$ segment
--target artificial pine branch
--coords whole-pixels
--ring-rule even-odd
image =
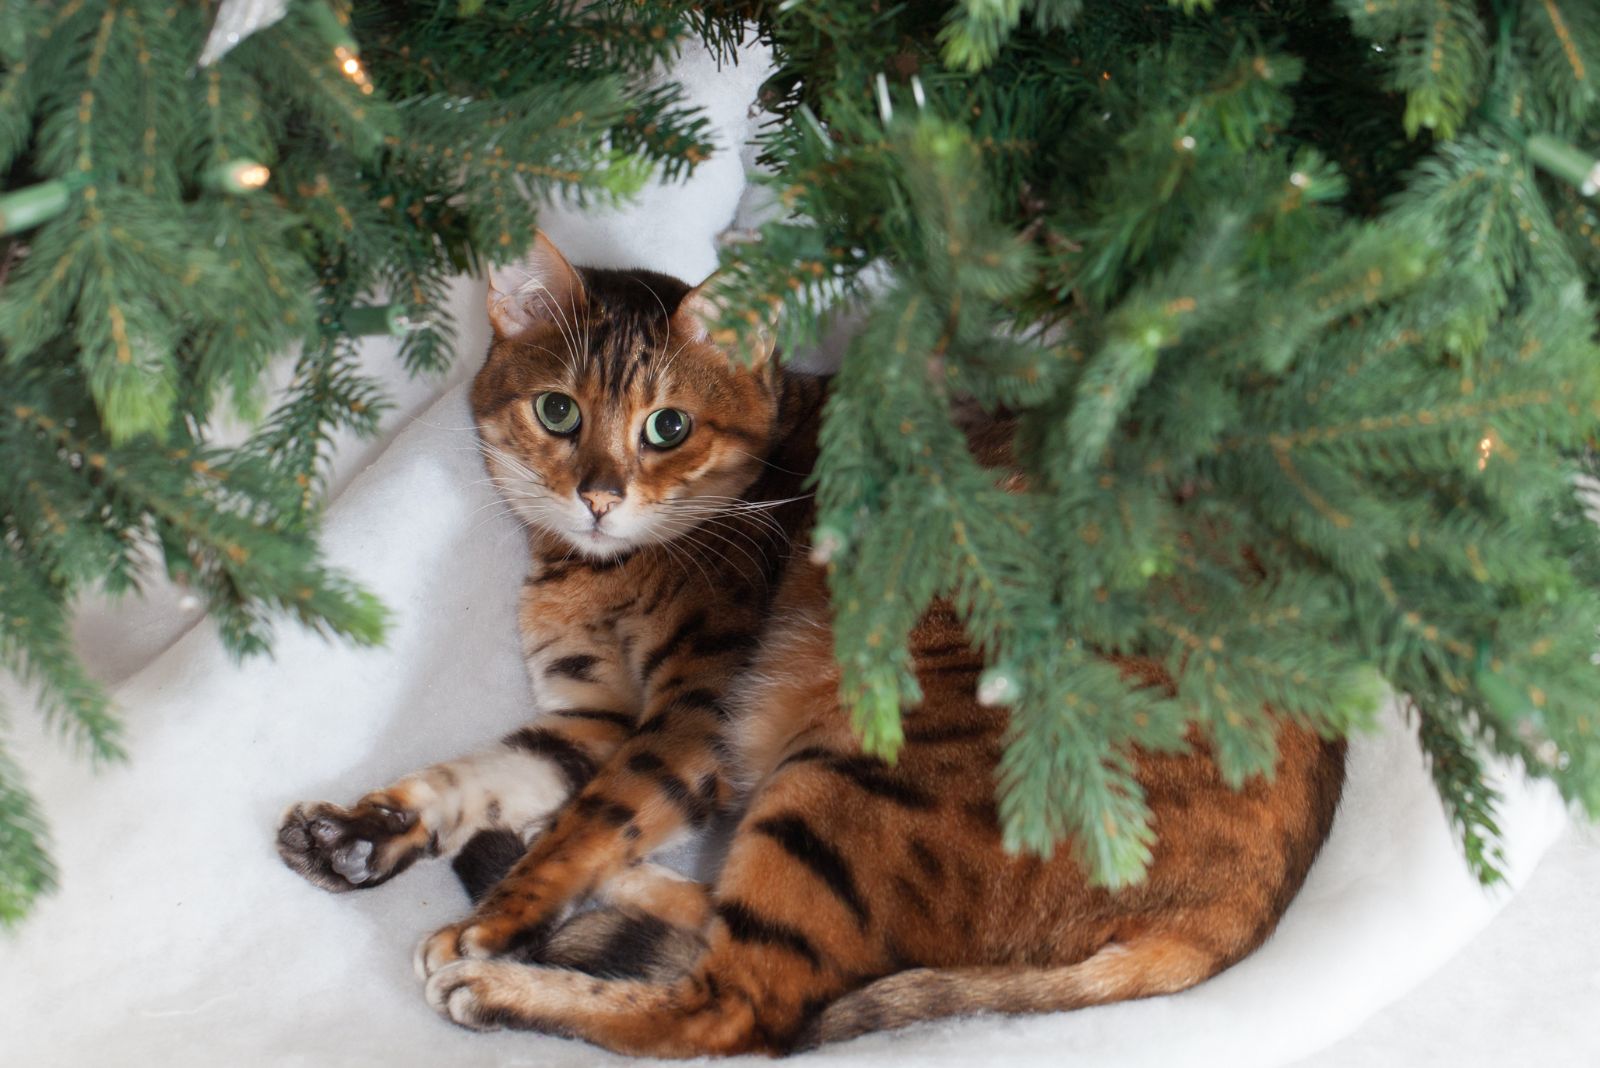
[[[100,758],[117,757],[115,720],[67,641],[66,604],[95,582],[114,592],[137,588],[150,557],[203,598],[232,652],[262,652],[282,619],[365,643],[380,639],[384,615],[376,600],[321,562],[314,535],[329,438],[336,429],[373,430],[386,402],[376,384],[358,371],[345,324],[353,308],[386,301],[402,304],[413,327],[400,356],[413,371],[442,367],[454,337],[443,304],[448,276],[516,257],[533,238],[537,196],[606,201],[638,189],[653,170],[677,177],[709,154],[705,121],[684,107],[677,86],[645,83],[691,32],[727,53],[741,36],[734,17],[715,18],[683,3],[575,5],[537,0],[478,6],[366,2],[330,10],[326,0],[298,0],[282,21],[241,41],[213,66],[196,68],[213,7],[143,0],[80,0],[64,5],[0,5],[0,167],[6,192],[46,186],[54,200],[0,240],[0,448],[0,665],[39,683],[42,710]],[[15,768],[0,764],[0,923],[15,920],[52,881],[39,817]],[[227,452],[206,445],[208,422],[230,410],[260,423],[244,447]],[[259,374],[274,354],[299,347],[288,393],[265,413]],[[218,179],[241,164],[259,173],[256,193]]]
[[[845,306],[863,321],[827,408],[818,473],[817,555],[830,560],[844,696],[874,751],[895,750],[902,710],[919,698],[905,637],[936,597],[952,606],[989,662],[982,693],[1013,711],[998,787],[1006,843],[1016,849],[1070,848],[1097,881],[1121,886],[1143,871],[1153,830],[1132,772],[1136,752],[1208,741],[1231,782],[1272,770],[1271,709],[1336,737],[1368,723],[1381,684],[1412,698],[1423,752],[1475,871],[1492,878],[1498,832],[1480,750],[1516,759],[1600,815],[1594,636],[1600,621],[1600,539],[1571,488],[1600,434],[1600,360],[1594,340],[1600,233],[1586,159],[1600,147],[1600,14],[1576,0],[1199,2],[962,0],[946,4],[772,3],[358,3],[349,14],[373,93],[345,78],[306,9],[190,78],[208,12],[141,0],[86,0],[56,7],[0,5],[0,169],[63,213],[9,240],[0,306],[0,439],[18,460],[0,474],[0,520],[27,618],[58,627],[69,593],[100,576],[116,588],[136,585],[141,546],[154,539],[169,572],[203,593],[235,650],[262,649],[279,614],[370,640],[377,609],[316,558],[316,492],[329,433],[371,424],[382,399],[352,366],[344,323],[359,304],[398,303],[423,327],[402,345],[416,367],[440,361],[452,335],[439,307],[447,274],[515,257],[532,235],[530,194],[605,202],[705,158],[705,128],[672,86],[644,87],[646,73],[686,40],[728,56],[750,28],[775,50],[760,152],[784,215],[725,253],[719,341],[773,330],[788,350],[808,343]],[[0,766],[0,862],[13,877],[0,910],[14,915],[49,877],[20,777]],[[62,641],[22,640],[0,607],[0,649],[48,681],[65,722],[109,724]],[[223,404],[251,409],[263,360],[299,342],[296,383],[243,451],[207,449],[203,422]],[[959,427],[971,402],[1015,423],[1013,486],[969,456]],[[273,173],[255,197],[212,188],[218,165],[255,160]],[[1123,673],[1133,659],[1162,664],[1173,692]]]
[[[836,382],[821,445],[817,547],[830,561],[845,691],[870,742],[892,749],[898,711],[917,697],[902,638],[934,595],[951,596],[989,662],[985,691],[1012,705],[1012,729],[1002,767],[1001,809],[1009,846],[1046,851],[1065,838],[1095,878],[1115,886],[1137,877],[1148,851],[1148,814],[1130,775],[1133,748],[1183,745],[1186,727],[1211,743],[1230,782],[1272,771],[1271,709],[1334,737],[1367,726],[1384,685],[1412,696],[1423,711],[1423,748],[1474,870],[1489,879],[1499,853],[1479,746],[1517,759],[1599,814],[1592,647],[1600,614],[1596,530],[1573,498],[1571,458],[1591,447],[1600,413],[1592,298],[1600,272],[1600,226],[1581,146],[1596,146],[1590,4],[1396,0],[1373,4],[1176,4],[1169,15],[1135,0],[1109,0],[1072,22],[1021,3],[974,1],[912,11],[823,2],[760,8],[762,33],[778,57],[767,99],[780,117],[761,146],[789,215],[765,229],[770,241],[727,250],[728,330],[774,306],[808,321],[849,301],[865,325]],[[1003,493],[950,444],[960,395],[1018,421],[1015,449],[1027,490]],[[1123,678],[1110,662],[1127,655],[1160,661],[1177,688],[1170,700]],[[829,250],[818,284],[794,283],[790,250]],[[1570,147],[1571,163],[1544,177],[1541,132]],[[1046,595],[1020,596],[1018,573]]]

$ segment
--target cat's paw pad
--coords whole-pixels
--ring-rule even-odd
[[[378,885],[403,869],[422,851],[421,843],[413,840],[419,830],[415,813],[364,800],[351,810],[324,803],[293,805],[284,816],[277,835],[277,848],[286,865],[314,884],[336,892]]]

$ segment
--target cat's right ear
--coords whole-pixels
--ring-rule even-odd
[[[585,296],[581,276],[544,233],[539,231],[527,256],[518,263],[490,269],[487,305],[488,315],[496,335],[502,338],[519,337],[549,323],[569,324],[583,307]]]

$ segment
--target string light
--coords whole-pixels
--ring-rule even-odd
[[[371,94],[374,90],[365,70],[358,57],[352,50],[344,46],[340,46],[335,49],[335,56],[341,71],[351,82],[358,86],[362,94]]]
[[[881,119],[886,124],[893,119],[893,106],[885,76],[880,72],[875,79],[875,91]]]
[[[1495,446],[1495,437],[1493,431],[1487,431],[1478,444],[1478,452],[1477,469],[1481,472],[1485,470]]]
[[[810,559],[814,564],[825,565],[831,562],[845,546],[845,539],[841,532],[831,526],[819,525],[814,532]]]
[[[346,333],[357,336],[386,335],[400,336],[417,329],[423,325],[423,320],[412,315],[410,309],[402,304],[386,304],[384,305],[358,306],[347,309],[340,319],[340,324]]]
[[[1010,669],[996,666],[988,668],[980,674],[977,690],[977,697],[980,704],[987,707],[1011,704],[1020,694],[1020,686],[1015,675]]]
[[[333,55],[340,72],[365,95],[369,95],[375,90],[359,57],[357,42],[350,32],[346,21],[326,3],[311,3],[305,7],[307,17],[320,34],[333,48]]]
[[[1548,135],[1538,133],[1527,141],[1528,156],[1539,166],[1577,187],[1584,197],[1594,197],[1600,190],[1600,161],[1591,154]]]
[[[218,165],[207,172],[203,181],[208,187],[220,192],[234,194],[253,193],[263,188],[271,178],[271,170],[261,163],[251,160],[238,160]]]
[[[13,234],[36,226],[53,218],[65,210],[72,197],[72,186],[65,179],[55,179],[0,195],[0,234]]]

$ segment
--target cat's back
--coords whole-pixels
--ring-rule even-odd
[[[1264,941],[1300,886],[1331,825],[1343,779],[1343,748],[1281,719],[1276,775],[1248,780],[1237,792],[1226,785],[1203,737],[1187,753],[1135,753],[1136,775],[1152,811],[1157,838],[1146,881],[1116,893],[1090,884],[1069,840],[1050,858],[1007,853],[994,795],[1009,713],[979,704],[975,693],[983,659],[968,646],[960,620],[949,605],[936,601],[910,637],[923,702],[903,715],[905,743],[893,766],[863,754],[838,697],[825,577],[820,568],[796,564],[775,606],[775,617],[757,664],[740,733],[749,782],[759,784],[744,827],[804,827],[804,837],[835,858],[835,903],[803,910],[819,944],[846,945],[847,967],[889,975],[910,968],[1056,968],[1084,961],[1107,947],[1160,937],[1182,946],[1180,986],[1196,982],[1237,961]],[[1122,666],[1143,685],[1170,686],[1158,665],[1140,660]],[[766,846],[755,843],[739,861],[760,866]]]

